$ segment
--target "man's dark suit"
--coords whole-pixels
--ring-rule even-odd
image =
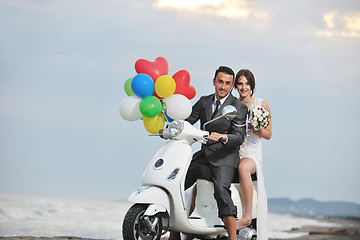
[[[202,146],[201,150],[195,153],[187,174],[185,184],[186,189],[190,187],[199,178],[210,180],[214,182],[214,195],[218,206],[220,219],[227,216],[236,216],[237,212],[235,207],[231,199],[230,185],[236,170],[239,164],[239,148],[244,140],[245,134],[245,126],[240,126],[245,124],[246,120],[247,106],[230,93],[225,101],[215,115],[214,118],[220,116],[225,105],[233,105],[237,110],[237,116],[232,120],[222,118],[207,125],[205,130],[210,132],[216,132],[222,134],[226,134],[228,139],[225,145],[219,142],[206,144]],[[212,110],[212,106],[214,102],[215,95],[211,94],[200,98],[193,107],[191,115],[186,120],[192,124],[200,120],[201,129],[207,121],[211,120]]]

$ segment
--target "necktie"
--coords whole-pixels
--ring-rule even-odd
[[[211,119],[214,118],[215,114],[216,114],[220,107],[220,102],[218,99],[216,102],[216,106],[214,111],[211,117]]]

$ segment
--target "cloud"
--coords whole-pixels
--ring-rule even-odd
[[[253,18],[259,23],[263,24],[266,20],[268,16],[267,12],[259,10],[250,6],[247,1],[241,0],[242,1],[236,0],[186,0],[182,1],[172,0],[158,0],[152,5],[156,8],[164,10],[168,10],[170,9],[179,11],[183,12],[194,13],[204,16],[204,15],[209,16],[223,17],[235,20],[248,20],[249,18]]]
[[[337,11],[332,11],[324,13],[323,18],[325,25],[325,29],[316,32],[316,36],[333,37],[341,37],[360,38],[360,11],[356,12],[344,12],[344,13]]]
[[[204,7],[207,6],[211,6],[216,7],[221,4],[225,0],[185,0],[181,1],[173,0],[157,0],[157,2],[155,4],[156,7],[161,8],[179,8],[186,9],[195,10],[198,8]]]
[[[328,28],[334,28],[335,24],[334,23],[335,13],[333,12],[328,13],[324,14],[324,20]]]

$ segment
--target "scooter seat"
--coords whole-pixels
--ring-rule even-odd
[[[231,183],[239,183],[239,175],[237,171],[236,172],[236,173],[233,178]],[[257,181],[257,177],[256,173],[255,173],[251,175],[251,178],[253,182]],[[204,178],[200,178],[198,179],[203,179],[209,181],[211,181],[211,179],[206,177],[202,177]]]
[[[232,181],[232,183],[239,183],[239,175],[237,171]],[[253,182],[257,181],[257,177],[256,172],[255,173],[251,175],[251,177]]]

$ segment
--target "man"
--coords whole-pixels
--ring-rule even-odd
[[[205,130],[210,131],[210,137],[219,141],[212,142],[202,146],[201,150],[195,153],[187,174],[185,184],[185,190],[193,185],[199,177],[201,178],[213,181],[214,185],[214,196],[217,202],[219,212],[218,214],[224,223],[228,233],[230,240],[236,240],[236,221],[237,211],[231,198],[230,185],[239,164],[239,147],[244,140],[245,130],[241,125],[245,124],[246,120],[247,106],[230,93],[234,85],[234,73],[232,69],[228,67],[222,66],[216,70],[213,82],[215,89],[215,93],[207,96],[202,96],[195,104],[192,109],[192,112],[187,121],[193,124],[200,120],[201,129],[208,121],[221,115],[224,106],[229,105],[233,105],[237,110],[237,116],[232,120],[222,118],[207,125]],[[173,232],[170,238],[176,239]]]

